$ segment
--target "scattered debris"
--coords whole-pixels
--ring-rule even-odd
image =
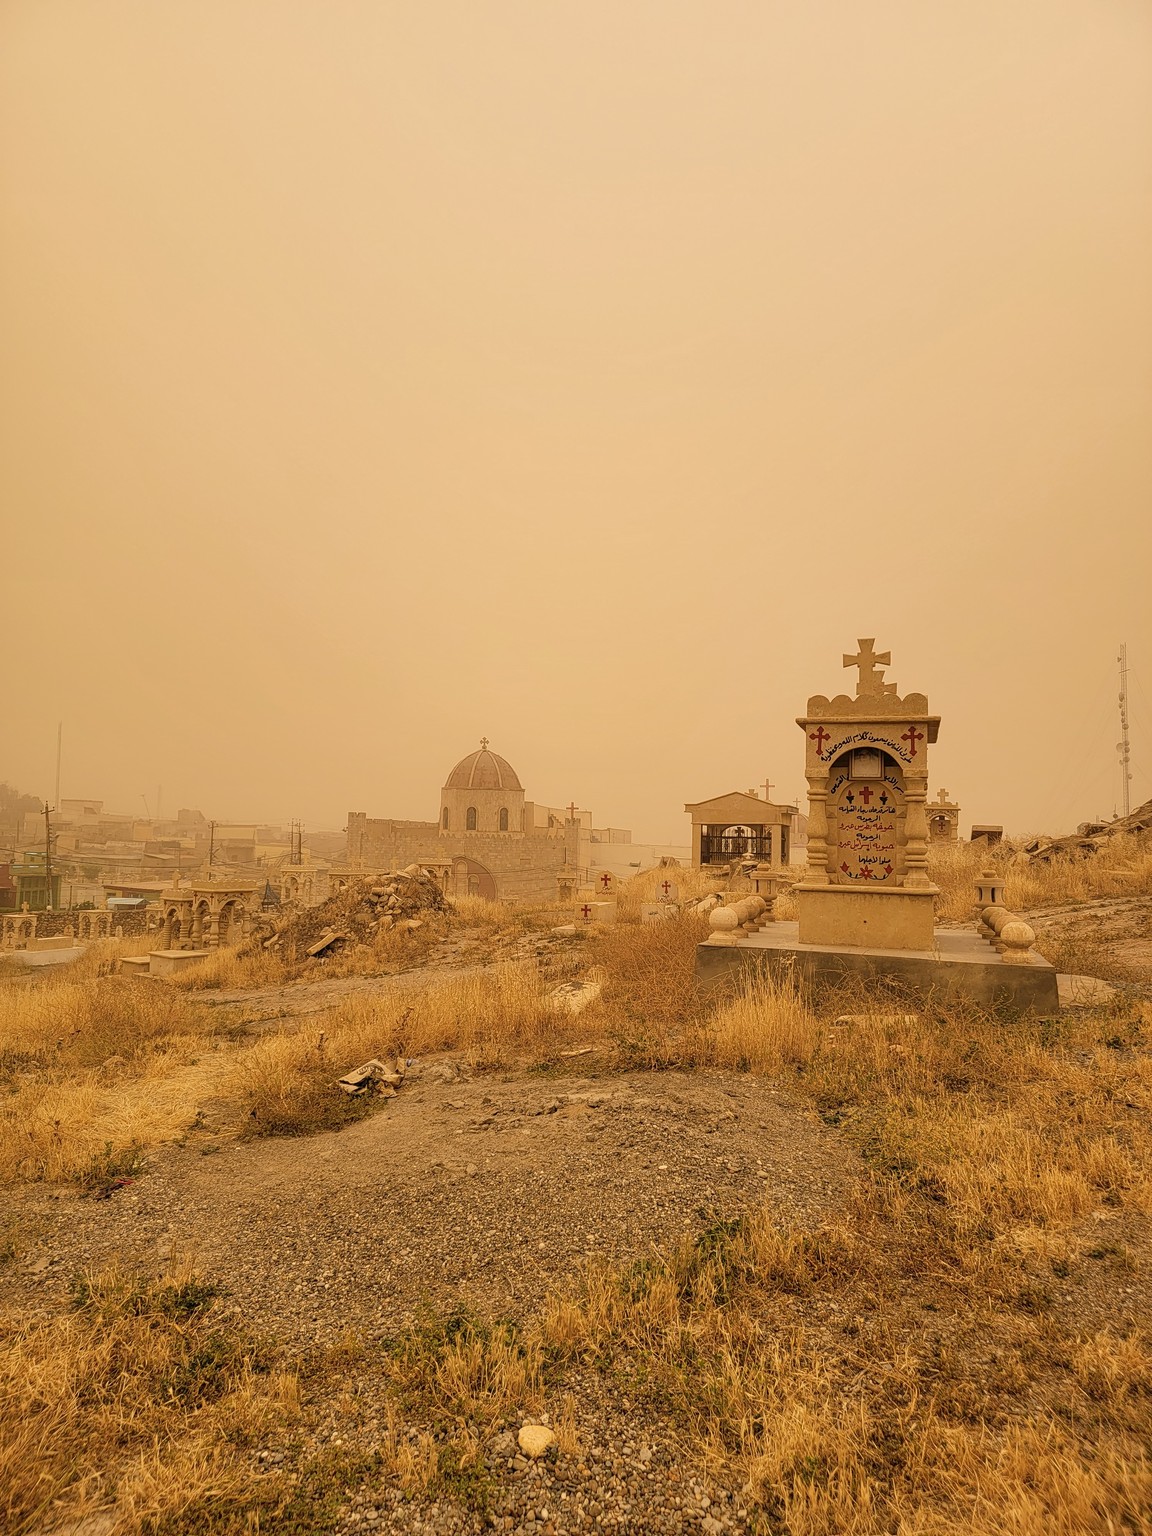
[[[861,1013],[840,1015],[833,1022],[833,1027],[912,1028],[918,1026],[921,1021],[919,1015],[906,1013]]]
[[[549,992],[547,1002],[550,1011],[554,1013],[567,1013],[575,1017],[600,997],[606,978],[603,968],[598,966],[592,968],[582,980],[562,983]]]
[[[1105,823],[1082,823],[1075,834],[1058,838],[1038,838],[1026,844],[1023,853],[1031,862],[1048,863],[1055,858],[1078,859],[1091,857],[1117,836],[1134,836],[1152,831],[1152,801],[1147,801],[1128,816]]]
[[[406,1067],[404,1061],[398,1061],[391,1067],[378,1059],[372,1059],[345,1074],[335,1085],[350,1096],[356,1096],[372,1090],[385,1097],[394,1097],[406,1074]]]

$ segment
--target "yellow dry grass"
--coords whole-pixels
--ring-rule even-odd
[[[82,1176],[105,1149],[113,1156],[133,1146],[150,1144],[176,1136],[192,1117],[190,1064],[214,1035],[219,1023],[162,985],[115,977],[74,980],[71,969],[0,984],[0,1082],[7,1091],[0,1101],[0,1182],[16,1178],[59,1180]]]
[[[1142,835],[1113,838],[1094,855],[1081,859],[1059,857],[1047,864],[1030,860],[1005,845],[990,848],[977,844],[930,844],[928,871],[941,892],[936,907],[938,921],[967,921],[972,915],[974,884],[981,869],[994,868],[1006,878],[1005,902],[1011,911],[1024,912],[1106,898],[1152,894],[1152,837]]]
[[[148,1523],[177,1526],[189,1511],[210,1500],[220,1513],[256,1506],[254,1479],[246,1450],[255,1437],[292,1418],[296,1410],[296,1382],[291,1374],[275,1368],[250,1341],[221,1323],[213,1289],[184,1266],[155,1281],[142,1282],[113,1269],[80,1282],[73,1312],[40,1319],[0,1313],[0,1528],[9,1536],[28,1536],[99,1511],[110,1516],[109,1536],[139,1531]]]
[[[401,992],[348,997],[324,1015],[322,1023],[288,1034],[271,1034],[237,1052],[229,1086],[242,1106],[250,1129],[267,1134],[301,1134],[366,1113],[375,1101],[367,1098],[348,1100],[333,1093],[333,1079],[367,1059],[421,1056],[448,1051],[463,1051],[474,1066],[487,1067],[517,1060],[547,1057],[574,1039],[578,1022],[548,1007],[544,984],[528,965],[509,964],[482,971],[450,975],[414,998]]]
[[[565,1445],[577,1445],[581,1402],[563,1395],[565,1370],[611,1370],[682,1440],[684,1458],[745,1489],[764,1529],[804,1536],[1024,1536],[1147,1531],[1151,1504],[1152,1352],[1146,1331],[1122,1322],[1110,1302],[1087,1322],[1055,1312],[1055,1281],[1096,1264],[1121,1290],[1146,1257],[1098,1234],[1113,1221],[1139,1235],[1152,1215],[1152,1005],[1127,1001],[1050,1020],[997,1018],[974,1008],[922,1006],[859,987],[819,997],[764,978],[715,1001],[697,993],[691,964],[704,924],[685,918],[647,927],[626,921],[589,939],[589,956],[607,976],[601,1000],[576,1017],[552,1009],[535,969],[517,964],[453,976],[417,995],[354,996],[293,1034],[270,1034],[193,1066],[213,1023],[186,993],[107,978],[24,980],[0,987],[0,1038],[11,1094],[0,1117],[0,1167],[5,1177],[75,1177],[106,1141],[118,1148],[178,1133],[211,1069],[257,1130],[297,1134],[327,1123],[334,1077],[365,1058],[463,1052],[478,1066],[553,1063],[568,1045],[593,1041],[620,1064],[715,1068],[769,1075],[861,1155],[862,1185],[834,1216],[808,1227],[771,1208],[705,1221],[690,1240],[617,1269],[597,1267],[550,1298],[526,1333],[453,1318],[408,1331],[373,1368],[391,1394],[377,1443],[382,1472],[414,1497],[483,1482],[485,1437],[496,1424],[556,1402]],[[177,1531],[205,1512],[263,1508],[236,1452],[250,1433],[295,1411],[292,1377],[263,1375],[256,1351],[231,1339],[207,1399],[163,1396],[198,1335],[187,1317],[174,1330],[157,1300],[126,1307],[123,1277],[92,1286],[78,1315],[35,1323],[9,1317],[1,1344],[0,1459],[10,1528],[31,1532],[50,1498],[76,1513],[112,1502],[124,1532],[151,1518]],[[1104,895],[1120,864],[1027,872],[1029,901],[1052,906],[1070,889]],[[933,853],[946,901],[960,911],[983,856]],[[470,920],[500,932],[508,913],[475,911]]]

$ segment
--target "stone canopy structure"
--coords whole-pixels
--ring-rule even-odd
[[[412,863],[450,867],[445,885],[448,895],[474,895],[509,901],[552,901],[563,887],[574,891],[588,882],[591,863],[591,815],[573,805],[561,810],[529,801],[517,773],[506,759],[492,751],[486,738],[450,770],[441,789],[438,821],[428,822],[370,818],[363,812],[348,813],[345,868],[333,871],[334,884],[352,874],[402,868]]]
[[[940,720],[929,713],[927,696],[914,692],[901,698],[895,685],[883,681],[891,653],[876,653],[873,639],[860,639],[858,653],[842,657],[844,665],[860,669],[855,695],[813,696],[798,723],[806,737],[805,773],[809,787],[808,868],[797,890],[800,942],[825,945],[925,950],[932,947],[935,888],[927,876],[927,819],[928,749],[937,741]]]
[[[754,792],[733,792],[704,801],[684,805],[692,824],[692,862],[694,867],[721,866],[738,859],[752,859],[775,866],[787,865],[789,860],[789,838],[796,811],[794,806],[778,805],[762,799]]]

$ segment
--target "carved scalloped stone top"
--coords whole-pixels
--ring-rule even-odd
[[[927,717],[928,701],[925,695],[916,692],[900,699],[896,685],[885,681],[884,672],[891,664],[891,652],[876,652],[874,638],[859,638],[857,654],[843,654],[843,666],[859,668],[855,699],[843,694],[830,698],[820,695],[808,699],[808,716],[846,719]]]
[[[881,695],[869,695],[852,698],[842,693],[832,698],[820,695],[810,697],[807,702],[807,716],[815,718],[882,719],[928,718],[928,702],[926,694],[912,693],[902,698],[893,693]]]

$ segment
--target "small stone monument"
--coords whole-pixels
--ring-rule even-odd
[[[960,806],[948,799],[947,789],[941,788],[935,801],[928,802],[927,813],[930,841],[956,843],[959,839]]]
[[[809,697],[806,714],[797,720],[806,737],[806,775],[809,787],[808,868],[796,890],[801,943],[926,951],[932,948],[935,887],[926,874],[928,748],[937,741],[940,717],[929,715],[927,696],[915,692],[900,698],[895,684],[885,683],[883,669],[891,664],[890,652],[877,653],[872,639],[860,639],[856,655],[844,655],[842,664],[859,668],[855,696]]]

